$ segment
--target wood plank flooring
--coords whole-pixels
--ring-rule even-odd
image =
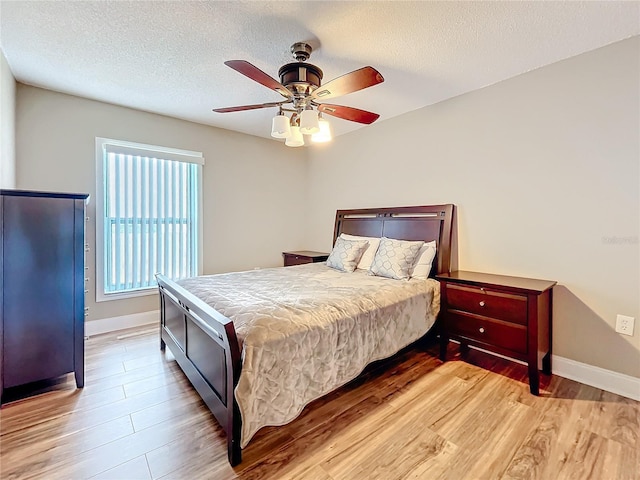
[[[464,362],[459,359],[457,345],[450,346],[450,362],[439,362],[435,346],[413,345],[390,360],[371,365],[362,376],[341,389],[309,405],[291,425],[262,429],[243,452],[243,463],[233,469],[227,462],[225,435],[168,353],[159,351],[158,330],[141,329],[129,331],[93,337],[86,342],[86,387],[77,391],[72,376],[12,393],[20,398],[5,405],[0,411],[0,478],[5,479],[221,479],[357,480],[566,479],[589,480],[640,479],[640,403],[559,377],[543,377],[541,398],[529,395],[526,367],[472,350]]]

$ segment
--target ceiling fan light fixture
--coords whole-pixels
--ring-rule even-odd
[[[289,118],[281,112],[273,118],[272,123],[272,127],[271,136],[275,138],[280,138],[280,139],[289,137],[291,135],[290,122]]]
[[[300,132],[303,134],[311,134],[318,133],[320,130],[318,116],[314,110],[308,109],[301,112],[300,118]]]
[[[292,147],[298,147],[304,145],[304,139],[300,131],[300,127],[296,126],[291,126],[290,128],[291,132],[290,136],[286,137],[285,145]]]
[[[319,132],[313,134],[311,138],[314,143],[324,143],[328,142],[332,140],[332,136],[330,124],[328,121],[323,118],[318,118],[319,126]]]

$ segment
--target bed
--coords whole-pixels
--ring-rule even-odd
[[[240,463],[242,449],[258,429],[267,425],[283,425],[296,417],[305,405],[356,377],[368,363],[390,356],[424,335],[434,323],[439,306],[439,288],[434,279],[396,280],[374,276],[358,270],[351,273],[339,272],[321,263],[199,277],[174,282],[158,274],[161,321],[161,349],[169,348],[175,359],[203,400],[226,432],[229,462],[233,465]],[[429,276],[450,271],[453,216],[454,205],[345,210],[336,211],[334,244],[341,234],[415,241],[436,241],[436,254]]]

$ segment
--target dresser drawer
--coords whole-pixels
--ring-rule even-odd
[[[494,318],[523,325],[527,325],[527,296],[501,292],[493,290],[454,284],[446,284],[446,295],[448,308]]]
[[[313,261],[312,259],[306,256],[293,255],[289,254],[284,254],[284,266],[291,266],[303,264],[312,263]]]
[[[326,261],[328,257],[328,254],[320,252],[310,251],[292,251],[290,252],[283,252],[284,262],[284,266],[291,266],[304,264],[311,263],[316,263]]]
[[[449,310],[447,314],[447,326],[451,335],[458,335],[490,345],[495,345],[516,352],[527,354],[527,328],[524,326],[512,324],[474,315],[470,315],[454,312]]]

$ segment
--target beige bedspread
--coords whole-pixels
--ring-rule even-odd
[[[438,282],[432,279],[402,281],[372,276],[364,272],[343,273],[320,263],[207,276],[183,280],[178,283],[233,321],[241,346],[243,366],[235,394],[242,416],[242,448],[262,426],[286,424],[298,416],[307,404],[353,379],[372,361],[388,357],[425,334],[432,325],[439,310],[440,294]]]

